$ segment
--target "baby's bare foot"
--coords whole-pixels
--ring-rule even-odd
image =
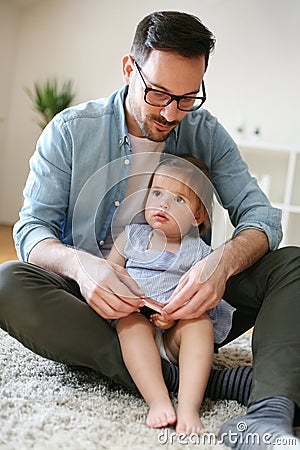
[[[170,425],[174,424],[176,421],[176,414],[170,399],[168,398],[160,398],[155,400],[150,403],[150,408],[146,422],[147,426],[151,428],[161,428]]]
[[[179,434],[183,433],[187,435],[196,434],[200,434],[203,430],[203,426],[199,416],[199,409],[190,407],[188,408],[184,408],[179,406],[177,410],[177,416],[176,433]]]

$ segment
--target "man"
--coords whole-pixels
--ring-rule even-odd
[[[203,160],[208,167],[216,190],[235,227],[234,237],[193,268],[179,285],[164,310],[172,319],[195,318],[217,305],[222,297],[236,308],[231,332],[222,346],[254,325],[253,340],[253,379],[247,415],[243,419],[249,433],[259,433],[262,449],[266,432],[272,437],[291,436],[295,413],[300,404],[300,335],[299,330],[300,254],[299,247],[276,250],[281,238],[280,211],[273,208],[249,174],[235,144],[216,119],[201,107],[206,97],[203,78],[214,43],[213,35],[198,19],[187,14],[168,11],[150,14],[138,24],[130,55],[123,57],[123,76],[126,86],[107,99],[102,99],[67,110],[57,116],[43,132],[31,162],[31,171],[24,191],[25,201],[14,231],[18,254],[25,263],[5,263],[1,269],[0,323],[2,327],[35,352],[58,361],[91,367],[134,390],[134,386],[122,362],[116,334],[106,319],[115,319],[128,315],[143,305],[142,293],[124,269],[108,264],[101,256],[107,254],[113,242],[112,220],[120,227],[138,213],[138,208],[127,216],[126,200],[138,190],[145,189],[141,168],[146,163],[148,173],[162,151],[177,155],[189,153]],[[233,432],[243,433],[236,427],[238,420],[224,425],[221,431],[228,436]],[[175,371],[164,362],[163,369],[170,388]],[[236,448],[249,448],[249,442],[244,443],[241,435]],[[205,280],[202,275],[204,264],[212,269]]]

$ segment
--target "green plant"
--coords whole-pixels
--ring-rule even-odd
[[[25,91],[33,103],[34,109],[42,116],[43,120],[39,124],[42,129],[46,126],[49,121],[59,112],[68,107],[71,103],[75,96],[73,89],[73,82],[69,80],[63,83],[61,89],[59,89],[57,79],[49,79],[43,84],[35,81],[33,92],[29,88],[25,88]]]

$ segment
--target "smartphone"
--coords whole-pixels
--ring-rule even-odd
[[[144,306],[140,308],[142,313],[143,314],[147,317],[149,318],[152,314],[158,313],[161,314],[163,306],[163,304],[149,297],[144,297],[146,298],[143,298],[145,304]]]

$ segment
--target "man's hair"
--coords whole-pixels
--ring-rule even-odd
[[[146,61],[149,55],[152,50],[162,50],[177,53],[183,57],[192,58],[197,58],[201,56],[205,56],[205,68],[207,68],[209,56],[215,45],[215,37],[202,23],[198,17],[186,13],[174,11],[161,11],[154,12],[145,17],[137,26],[131,49],[131,54],[138,64],[142,66]]]

